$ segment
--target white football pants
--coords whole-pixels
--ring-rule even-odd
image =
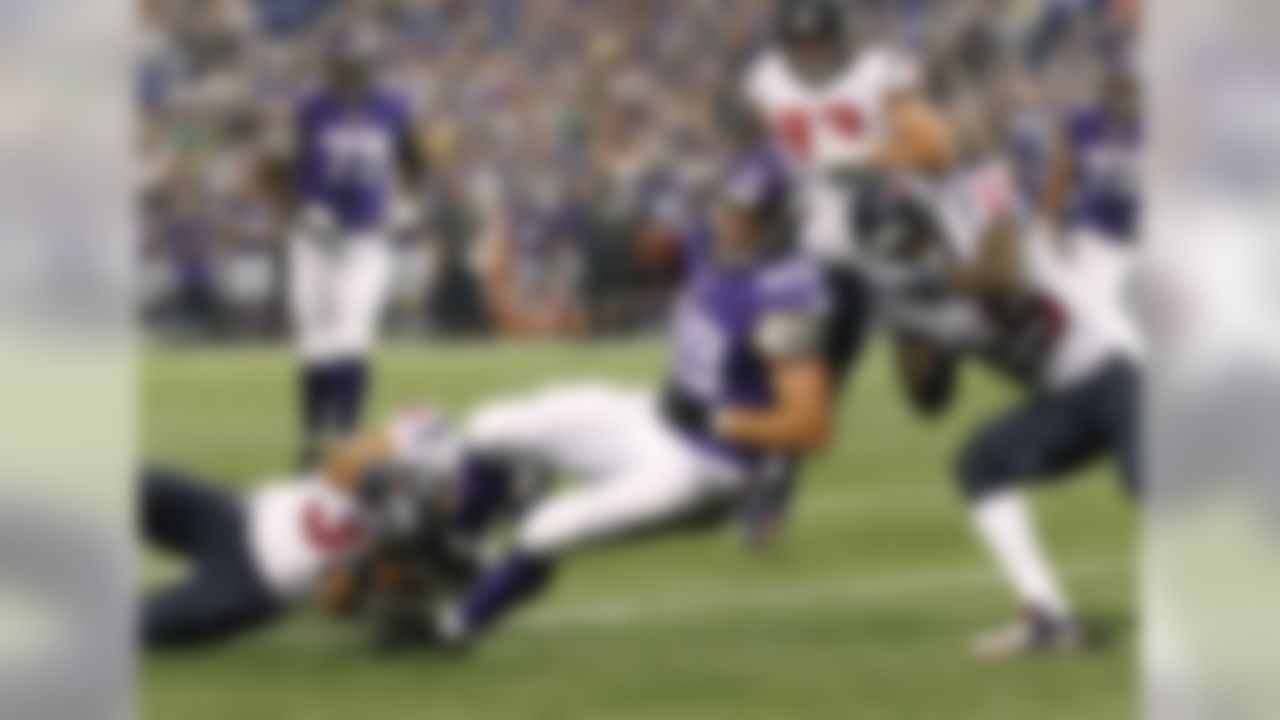
[[[571,485],[552,494],[534,506],[519,525],[514,542],[519,550],[543,557],[554,557],[590,544],[619,539],[662,528],[724,506],[738,496],[746,484],[745,473],[729,462],[701,451],[673,431],[660,416],[654,393],[621,388],[602,383],[554,387],[531,395],[483,407],[472,416],[465,433],[469,449],[535,461],[567,476]]]
[[[291,321],[301,355],[307,362],[324,362],[366,355],[372,348],[389,292],[393,250],[388,238],[375,234],[352,234],[331,245],[296,231],[288,244],[288,280]]]

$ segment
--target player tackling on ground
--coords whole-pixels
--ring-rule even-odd
[[[143,641],[148,648],[197,648],[237,637],[270,624],[309,599],[318,598],[331,610],[349,612],[374,595],[412,594],[415,602],[421,590],[417,552],[408,552],[435,531],[431,518],[446,513],[453,482],[455,439],[436,412],[417,411],[400,414],[378,437],[382,452],[364,462],[343,451],[336,452],[320,470],[266,481],[241,497],[224,490],[221,485],[178,469],[153,467],[142,472],[139,516],[147,543],[186,559],[190,567],[179,580],[153,590],[145,600],[141,620]]]
[[[1070,650],[1081,646],[1081,636],[1070,607],[1042,551],[1020,489],[1027,484],[1050,479],[1100,457],[1115,457],[1128,492],[1136,496],[1140,490],[1139,383],[1136,336],[1115,300],[1095,291],[1047,238],[1028,234],[1010,203],[1012,186],[987,170],[942,184],[903,176],[869,184],[868,200],[859,215],[868,272],[881,297],[884,317],[897,338],[899,365],[908,393],[922,412],[938,413],[952,400],[959,362],[966,357],[979,358],[1027,388],[1026,400],[979,429],[957,458],[955,471],[976,531],[1022,602],[1023,613],[1013,625],[976,639],[975,652],[989,658],[1042,650]]]
[[[803,456],[824,446],[833,425],[832,378],[823,353],[823,327],[831,304],[819,266],[789,249],[792,230],[784,168],[773,154],[762,149],[734,161],[714,204],[713,221],[688,232],[688,274],[674,313],[670,378],[661,394],[598,384],[562,387],[483,407],[473,414],[465,430],[466,457],[460,479],[454,529],[463,540],[482,536],[508,501],[517,478],[512,469],[529,463],[570,477],[572,485],[537,502],[518,522],[509,552],[463,588],[460,598],[444,610],[435,630],[437,640],[451,646],[466,644],[544,588],[563,559],[589,546],[712,519],[725,513],[783,455]]]
[[[445,607],[436,622],[416,622],[412,607],[394,617],[398,643],[429,639],[451,647],[463,646],[544,588],[562,559],[588,547],[658,531],[701,526],[732,511],[745,493],[783,457],[802,456],[824,447],[834,422],[832,380],[822,341],[831,301],[819,265],[792,250],[791,189],[784,164],[766,147],[743,154],[728,169],[709,222],[694,222],[687,232],[687,277],[673,317],[671,372],[661,393],[602,384],[572,384],[482,406],[471,414],[461,434],[459,459],[449,433],[434,423],[409,432],[394,427],[341,446],[325,464],[325,477],[284,490],[292,500],[275,521],[255,520],[267,505],[250,500],[249,519],[228,523],[267,527],[264,535],[289,535],[294,548],[309,544],[308,511],[300,499],[313,490],[343,509],[338,517],[353,517],[341,490],[373,468],[408,454],[412,461],[451,478],[447,519],[432,525],[427,534],[441,537],[452,565],[465,569],[497,522],[509,518],[528,472],[568,475],[571,487],[539,496],[518,519],[507,554],[463,581],[460,597]],[[248,534],[221,536],[237,540],[235,575],[269,577],[270,559]],[[245,593],[251,612],[275,612],[254,599],[276,596],[258,584]],[[332,561],[333,554],[312,550],[306,576],[314,584],[317,570]],[[169,510],[167,516],[216,514],[193,506],[189,512]],[[429,565],[439,577],[449,573],[437,557]]]
[[[953,163],[953,143],[941,117],[922,92],[919,67],[909,55],[887,45],[855,45],[846,3],[836,0],[779,0],[775,24],[776,42],[748,66],[738,92],[752,119],[760,118],[773,142],[782,150],[791,171],[797,176],[801,244],[805,252],[821,264],[833,303],[823,343],[838,387],[858,357],[871,322],[871,300],[859,268],[856,232],[848,219],[858,200],[857,178],[868,171],[906,169],[926,174],[944,173]],[[790,493],[792,469],[787,468],[751,505],[748,531],[758,541],[766,540],[775,530]]]
[[[298,218],[288,242],[289,309],[302,361],[299,382],[303,443],[300,460],[304,466],[317,462],[326,446],[357,429],[370,377],[369,357],[385,304],[392,268],[392,237],[407,216],[396,205],[401,193],[414,198],[426,174],[424,158],[417,145],[408,109],[403,99],[377,85],[372,36],[355,34],[341,37],[332,47],[324,87],[301,98],[296,107],[287,151],[269,167],[270,182]]]

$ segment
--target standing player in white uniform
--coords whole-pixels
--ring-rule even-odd
[[[382,564],[395,561],[400,577],[412,580],[412,568],[404,565],[405,558],[387,554],[394,545],[428,531],[434,507],[445,503],[455,454],[452,437],[438,413],[422,411],[400,415],[378,439],[386,448],[377,457],[357,458],[339,450],[320,472],[271,480],[243,496],[233,495],[213,483],[170,468],[149,468],[143,473],[140,517],[147,542],[187,559],[192,567],[183,579],[149,594],[142,615],[142,634],[147,647],[166,648],[199,647],[236,637],[272,622],[309,598],[319,596],[335,610],[355,603],[358,596],[369,591],[367,572]]]
[[[358,426],[369,380],[369,358],[387,298],[392,268],[392,236],[410,215],[397,206],[399,196],[415,197],[427,171],[404,99],[376,85],[374,50],[367,45],[368,36],[343,37],[333,50],[325,89],[305,95],[296,105],[289,156],[273,167],[274,183],[298,217],[288,248],[289,310],[302,362],[299,383],[303,444],[300,461],[306,467],[319,459],[326,445],[351,434]]]
[[[1042,551],[1019,487],[1059,475],[1100,457],[1115,457],[1130,495],[1140,493],[1139,372],[1136,337],[1116,303],[1096,293],[1046,238],[1027,235],[1010,207],[999,202],[1013,192],[994,192],[990,175],[973,180],[940,184],[898,179],[879,184],[878,201],[866,203],[860,215],[868,272],[883,298],[882,309],[897,338],[899,365],[905,386],[917,407],[928,414],[944,410],[952,398],[958,361],[967,355],[978,358],[1027,387],[1026,401],[978,430],[958,459],[955,470],[977,532],[1018,596],[1023,612],[1014,624],[978,638],[974,651],[986,657],[1076,649],[1082,641],[1070,607]]]
[[[850,219],[857,202],[857,178],[865,172],[892,169],[931,174],[945,172],[953,162],[952,140],[940,114],[923,95],[920,69],[912,58],[891,46],[853,47],[845,3],[838,0],[779,0],[776,22],[777,42],[749,65],[738,92],[753,118],[762,122],[799,180],[798,202],[801,221],[801,243],[808,254],[822,263],[833,300],[825,341],[826,353],[839,384],[859,356],[871,320],[871,300],[858,268],[858,245]],[[776,531],[795,470],[784,471],[748,508],[748,535],[762,542]]]

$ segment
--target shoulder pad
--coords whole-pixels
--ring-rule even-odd
[[[798,257],[783,261],[762,271],[756,286],[764,306],[771,310],[818,314],[826,311],[829,300],[826,279],[820,267],[808,258]]]

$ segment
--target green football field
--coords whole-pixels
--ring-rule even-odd
[[[872,352],[845,397],[842,427],[829,455],[812,466],[782,545],[765,554],[746,553],[732,531],[666,539],[589,554],[566,567],[554,591],[464,659],[418,655],[385,660],[365,653],[359,628],[335,625],[309,611],[261,635],[200,654],[157,656],[146,660],[142,711],[155,720],[535,719],[766,718],[1093,720],[1135,717],[1134,518],[1105,465],[1037,495],[1043,532],[1081,614],[1106,641],[1094,654],[996,665],[975,663],[964,652],[970,633],[1008,619],[1012,606],[969,532],[948,473],[951,456],[973,426],[1013,398],[997,381],[971,372],[954,412],[941,421],[919,422],[899,398],[886,354]],[[275,350],[154,351],[147,356],[144,372],[144,454],[245,487],[288,469],[295,453],[292,363],[288,353]],[[655,343],[598,345],[473,345],[447,348],[399,347],[381,354],[373,422],[401,406],[425,401],[460,410],[486,398],[560,379],[603,377],[644,383],[658,376],[663,355]]]

